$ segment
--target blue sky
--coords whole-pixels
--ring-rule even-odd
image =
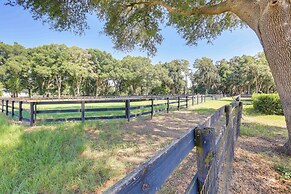
[[[17,42],[26,47],[33,47],[45,44],[56,43],[61,44],[65,44],[69,46],[78,46],[84,48],[96,48],[111,53],[115,58],[120,59],[126,55],[141,56],[146,56],[146,52],[141,52],[137,49],[129,53],[118,51],[113,49],[113,44],[109,38],[99,33],[102,29],[102,24],[93,16],[89,18],[88,22],[91,29],[86,31],[85,35],[79,36],[69,32],[59,32],[49,29],[49,25],[44,24],[40,21],[33,20],[31,14],[19,7],[4,6],[2,2],[0,5],[0,41],[9,44]],[[263,50],[254,32],[246,28],[242,29],[238,29],[232,32],[226,31],[211,44],[209,44],[205,41],[200,41],[197,46],[187,46],[185,41],[178,35],[174,29],[168,27],[168,28],[163,29],[163,35],[165,39],[158,49],[157,55],[151,58],[154,63],[170,61],[176,59],[186,59],[192,64],[197,58],[208,57],[216,61],[224,58],[228,59],[234,56],[239,56],[244,54],[253,55]]]

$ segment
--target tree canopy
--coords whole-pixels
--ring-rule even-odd
[[[147,50],[149,54],[154,54],[157,50],[156,46],[161,43],[163,39],[160,26],[162,25],[175,27],[180,35],[186,40],[189,45],[197,44],[197,40],[204,39],[211,41],[225,30],[233,29],[244,24],[238,19],[240,18],[229,12],[219,15],[215,13],[221,13],[226,10],[223,6],[230,6],[220,0],[213,0],[209,1],[205,0],[184,1],[178,0],[156,1],[140,1],[126,0],[122,1],[96,0],[86,1],[88,0],[74,1],[44,1],[22,0],[8,0],[7,4],[15,6],[18,5],[30,11],[35,19],[38,19],[50,24],[51,28],[58,30],[69,30],[79,34],[84,33],[85,29],[89,28],[87,18],[89,14],[96,15],[99,20],[106,21],[103,32],[110,37],[114,43],[115,48],[123,50],[130,50],[137,46],[143,50]],[[205,16],[200,14],[206,13]]]
[[[83,49],[75,46],[71,47],[64,45],[53,44],[40,46],[33,48],[25,48],[17,43],[11,45],[0,43],[0,55],[1,59],[0,70],[0,81],[6,91],[11,92],[14,97],[22,91],[26,91],[31,95],[37,96],[68,95],[79,96],[84,95],[88,96],[109,95],[155,95],[203,93],[222,93],[232,95],[242,93],[264,92],[266,93],[274,91],[274,82],[264,55],[261,53],[255,56],[236,56],[229,60],[224,59],[215,63],[211,59],[204,57],[200,59],[196,59],[192,68],[188,60],[175,60],[165,63],[153,64],[149,58],[143,57],[127,56],[120,60],[116,59],[110,54],[97,49]]]

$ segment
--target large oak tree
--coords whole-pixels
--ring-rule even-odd
[[[198,39],[206,39],[211,40],[222,33],[222,31],[234,28],[243,25],[249,26],[257,35],[263,47],[279,93],[284,111],[288,130],[289,138],[288,142],[284,146],[285,151],[291,154],[291,42],[291,0],[61,0],[57,1],[53,0],[44,1],[36,0],[6,0],[9,5],[19,5],[30,11],[35,19],[39,19],[51,24],[52,28],[59,30],[71,30],[78,33],[82,33],[88,26],[86,21],[88,14],[96,14],[99,19],[105,21],[104,32],[113,39],[116,48],[125,50],[132,49],[136,46],[146,50],[151,54],[156,53],[156,45],[161,43],[163,39],[160,27],[162,25],[168,25],[176,28],[178,32],[190,45],[196,44]]]

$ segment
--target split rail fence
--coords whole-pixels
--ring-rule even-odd
[[[234,102],[229,105],[224,106],[219,109],[203,123],[191,129],[179,139],[174,141],[165,149],[141,165],[106,191],[104,192],[109,194],[114,193],[122,194],[129,193],[156,193],[171,174],[186,156],[196,147],[197,159],[197,166],[198,172],[195,174],[185,193],[189,193],[193,194],[202,193],[212,194],[217,193],[227,193],[231,178],[232,166],[232,162],[234,155],[234,149],[236,140],[240,132],[240,128],[242,112],[242,102]],[[220,130],[213,127],[222,120],[225,120]]]
[[[189,96],[161,96],[137,97],[93,99],[92,98],[84,99],[43,100],[39,99],[18,99],[4,98],[0,99],[1,103],[1,112],[16,118],[20,121],[29,123],[32,127],[35,123],[42,122],[76,121],[112,119],[126,119],[130,122],[130,119],[144,115],[151,115],[152,118],[155,113],[162,112],[168,112],[171,110],[179,110],[183,108],[188,108],[190,102],[193,105],[205,102],[207,98],[212,100],[219,99],[223,96],[221,95],[193,95]]]

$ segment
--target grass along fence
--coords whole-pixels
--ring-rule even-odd
[[[242,112],[242,102],[235,102],[228,105],[224,106],[219,109],[203,123],[190,130],[179,139],[175,141],[162,151],[141,165],[106,191],[104,193],[117,193],[121,194],[126,193],[156,193],[175,169],[181,162],[191,151],[196,146],[198,171],[194,176],[185,193],[211,193],[226,193],[229,187],[232,168],[232,162],[234,155],[235,142],[240,132],[240,128]],[[219,133],[213,126],[221,119],[224,114],[225,116],[225,125]]]
[[[35,123],[44,122],[73,121],[95,120],[108,119],[127,119],[129,122],[131,118],[135,118],[144,115],[151,115],[152,118],[155,113],[162,112],[168,112],[171,110],[179,110],[183,108],[187,108],[190,103],[193,105],[204,102],[208,99],[220,99],[222,95],[193,95],[189,96],[151,96],[147,97],[143,96],[139,97],[127,97],[95,99],[90,98],[80,99],[42,99],[17,99],[5,98],[1,99],[1,111],[7,115],[10,115],[14,118],[18,118],[19,121],[28,122],[32,127]]]

